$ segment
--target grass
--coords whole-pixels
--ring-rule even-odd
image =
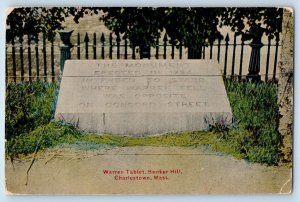
[[[277,85],[270,83],[262,83],[258,84],[248,83],[240,83],[233,81],[226,81],[225,84],[235,120],[232,126],[223,126],[218,123],[211,126],[209,131],[201,131],[167,134],[159,136],[141,137],[120,136],[91,134],[85,134],[77,129],[73,126],[63,123],[52,121],[58,85],[54,84],[45,84],[41,83],[27,84],[11,84],[7,87],[6,104],[6,132],[7,137],[6,150],[7,155],[14,156],[33,153],[37,148],[37,144],[40,150],[51,147],[65,145],[69,143],[80,147],[86,144],[90,149],[103,147],[108,148],[114,147],[137,146],[170,146],[193,147],[203,146],[211,148],[212,150],[229,154],[239,159],[245,159],[251,162],[266,163],[264,164],[275,165],[279,162],[279,153],[280,135],[277,130],[278,118],[277,93]]]

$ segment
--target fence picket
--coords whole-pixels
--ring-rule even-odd
[[[172,47],[171,54],[171,58],[174,59],[175,45],[174,46],[175,43],[173,38],[171,38],[171,43]]]
[[[231,75],[231,79],[235,78],[234,77],[234,75],[235,61],[236,47],[236,38],[237,36],[235,32],[234,37],[233,51],[232,60],[232,64]]]
[[[6,80],[8,77],[8,61],[7,56],[8,58],[7,49],[8,48],[6,45],[5,50],[5,70]]]
[[[96,51],[97,44],[96,41],[96,33],[94,33],[93,38],[93,59],[96,59],[97,58]]]
[[[179,49],[179,59],[182,59],[182,39],[180,40]]]
[[[217,60],[219,64],[220,62],[220,53],[221,39],[221,35],[218,39],[218,49]]]
[[[158,59],[159,59],[159,34],[156,38],[156,51],[155,58]]]
[[[14,81],[16,84],[16,62],[15,47],[15,41],[14,43],[15,38],[13,38],[12,41],[12,51],[13,65],[13,75]]]
[[[270,53],[271,40],[271,36],[268,37],[268,42],[267,55],[266,66],[266,70],[265,81],[268,81],[269,65]]]
[[[227,57],[228,51],[229,39],[230,41],[229,37],[228,32],[225,39],[225,51],[224,66],[224,75],[226,78],[227,70]]]
[[[29,82],[32,82],[32,68],[31,53],[31,40],[30,35],[28,35],[27,39],[28,49],[27,47],[28,55],[28,64]]]
[[[44,81],[47,82],[47,62],[46,58],[47,60],[46,55],[46,36],[44,32],[43,35],[43,55],[44,69]]]
[[[244,40],[244,35],[242,35],[241,40],[242,41],[241,44],[241,48],[240,61],[239,76],[239,81],[243,80],[242,79],[242,72],[243,60],[243,56],[244,44],[245,38]]]
[[[212,60],[212,56],[213,46],[214,41],[212,39],[210,42],[210,60]]]
[[[116,44],[117,42],[117,59],[120,59],[120,44],[121,38],[120,40],[120,35],[121,34],[117,33]]]
[[[85,45],[85,58],[88,59],[89,59],[89,51],[88,53],[89,39],[87,32],[84,39]]]
[[[163,59],[166,59],[166,55],[167,41],[168,39],[166,33],[163,39],[164,42],[163,47],[164,45],[164,50]]]
[[[278,53],[279,39],[280,41],[279,36],[279,34],[277,34],[276,37],[275,54],[274,64],[273,77],[273,81],[275,81],[276,75],[277,60]]]
[[[110,49],[109,50],[109,59],[112,59],[112,52],[113,48],[112,39],[112,33],[110,33],[109,40]]]
[[[37,34],[35,37],[35,47],[36,61],[36,80],[39,81],[39,52],[38,48],[39,42],[39,38]]]
[[[124,39],[124,59],[128,60],[127,59],[127,35],[125,32]]]
[[[77,37],[77,59],[80,59],[80,35],[78,32]]]
[[[100,41],[101,39],[101,58],[104,59],[105,57],[105,50],[104,52],[105,40],[104,33],[102,33],[101,37]]]
[[[56,81],[55,80],[55,76],[54,61],[54,35],[52,35],[51,38],[50,42],[51,44],[51,70],[52,82]]]
[[[23,49],[23,35],[20,35],[19,39],[20,47],[20,62],[21,78],[21,82],[25,81],[24,80],[24,64]]]
[[[135,47],[132,43],[132,59],[136,59],[135,52]]]

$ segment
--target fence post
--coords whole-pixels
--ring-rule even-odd
[[[60,47],[60,54],[61,52],[60,59],[60,65],[61,73],[63,72],[65,60],[70,59],[71,59],[71,54],[70,50],[72,47],[73,46],[70,41],[71,33],[72,35],[73,30],[69,31],[61,31],[59,32],[61,40]]]
[[[246,77],[247,81],[252,81],[256,82],[261,80],[261,76],[259,75],[260,69],[260,50],[263,46],[263,44],[261,41],[261,37],[259,36],[254,38],[253,38],[252,42],[249,44],[252,49],[251,52],[249,66],[248,70],[248,74]]]

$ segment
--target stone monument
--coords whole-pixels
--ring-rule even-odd
[[[219,67],[217,62],[209,60],[67,60],[62,77],[55,115],[56,120],[64,121],[72,124],[87,132],[102,134],[125,135],[140,136],[173,132],[205,130],[209,127],[209,124],[213,125],[219,122],[223,124],[232,124],[232,114]]]

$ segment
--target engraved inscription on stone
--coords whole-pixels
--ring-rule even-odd
[[[107,133],[118,135],[147,135],[160,133],[186,131],[205,130],[212,121],[222,120],[226,123],[230,123],[232,118],[231,111],[219,68],[217,63],[213,61],[203,60],[182,60],[178,61],[174,60],[119,60],[115,61],[99,60],[71,60],[66,62],[61,84],[55,116],[56,119],[66,121],[75,124],[82,129],[88,132]]]

